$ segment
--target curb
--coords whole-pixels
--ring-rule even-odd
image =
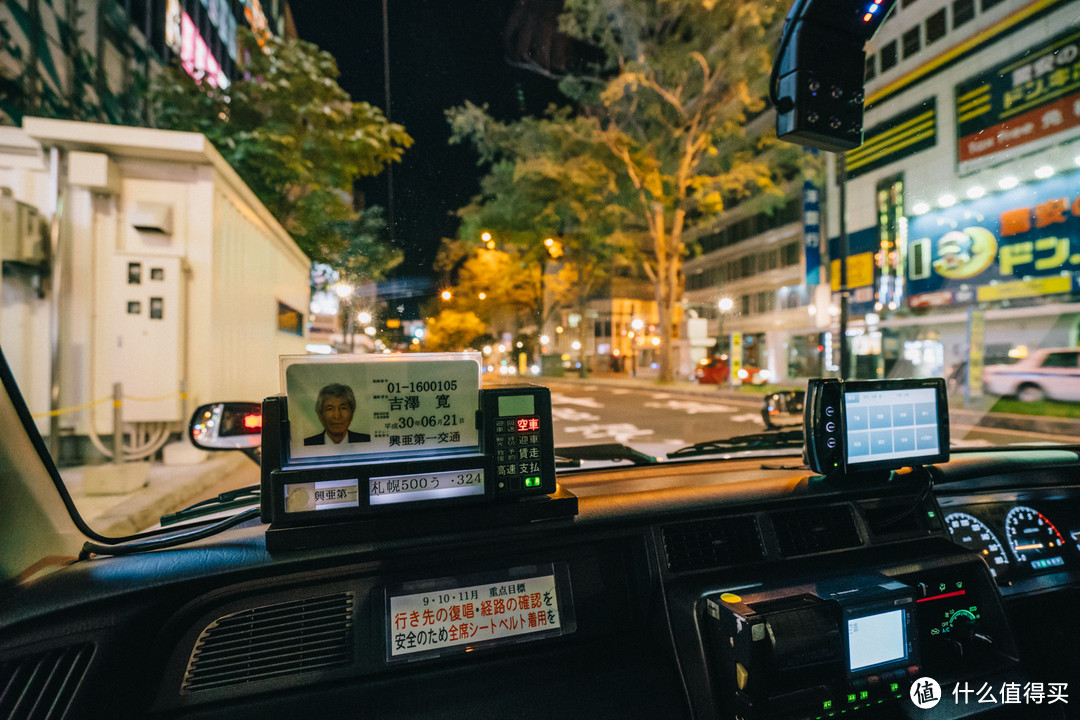
[[[61,474],[83,519],[95,532],[108,537],[121,537],[136,534],[156,525],[161,515],[201,499],[201,494],[235,472],[252,463],[243,453],[216,453],[214,457],[196,465],[168,466],[156,463],[151,466],[149,482],[146,486],[130,493],[105,496],[86,497],[81,491],[81,468],[62,469]],[[68,477],[79,478],[74,482],[69,482]]]

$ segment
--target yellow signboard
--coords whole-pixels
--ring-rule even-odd
[[[864,287],[873,285],[874,279],[874,253],[869,251],[850,256],[847,260],[848,288]],[[831,278],[831,287],[834,292],[840,290],[840,261],[834,258],[831,262],[830,274]]]
[[[983,385],[982,378],[984,363],[984,335],[985,327],[984,310],[969,309],[968,322],[969,347],[967,373],[967,402],[983,397]]]
[[[982,302],[1054,294],[1069,293],[1071,289],[1071,277],[1059,275],[1020,281],[1008,282],[984,286],[977,288],[977,301]]]
[[[730,361],[729,378],[732,386],[741,384],[741,380],[738,376],[739,372],[742,368],[742,335],[739,331],[731,334],[731,344]]]

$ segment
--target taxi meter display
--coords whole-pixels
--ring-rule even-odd
[[[804,426],[807,462],[813,471],[824,474],[890,469],[947,461],[949,453],[949,423],[945,381],[941,378],[890,380],[844,381],[831,378],[816,378],[809,381],[804,407]]]
[[[409,354],[337,357],[309,356],[282,358],[282,394],[264,400],[263,519],[269,523],[310,525],[391,513],[413,513],[421,509],[548,496],[556,492],[550,394],[546,387],[524,385],[480,389],[481,359],[478,353]]]
[[[800,585],[758,589],[746,595],[727,592],[707,596],[706,609],[722,693],[739,716],[749,719],[817,716],[835,707],[851,711],[894,704],[905,696],[907,685],[920,664],[915,587],[881,574],[863,574],[824,579]]]

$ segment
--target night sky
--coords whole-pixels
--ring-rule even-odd
[[[494,116],[507,121],[523,115],[519,92],[526,112],[539,115],[548,103],[560,99],[553,82],[538,74],[512,67],[504,58],[503,32],[516,0],[389,0],[391,119],[403,125],[416,142],[393,169],[395,243],[406,253],[404,262],[394,273],[395,277],[433,276],[432,264],[441,238],[456,236],[458,222],[453,212],[468,203],[479,187],[475,153],[468,147],[448,145],[449,129],[443,111],[469,100],[478,105],[488,103]],[[382,37],[382,5],[380,0],[302,0],[291,3],[298,34],[334,55],[342,72],[339,82],[355,101],[366,101],[385,110]],[[369,205],[387,205],[387,178],[385,173],[358,183]]]

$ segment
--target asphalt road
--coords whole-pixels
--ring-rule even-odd
[[[579,383],[560,383],[556,381],[544,381],[552,393],[552,409],[555,447],[618,442],[650,455],[659,456],[693,443],[759,432],[765,429],[760,411],[762,400],[752,398],[735,400],[724,398],[664,391],[657,388],[636,389]]]

